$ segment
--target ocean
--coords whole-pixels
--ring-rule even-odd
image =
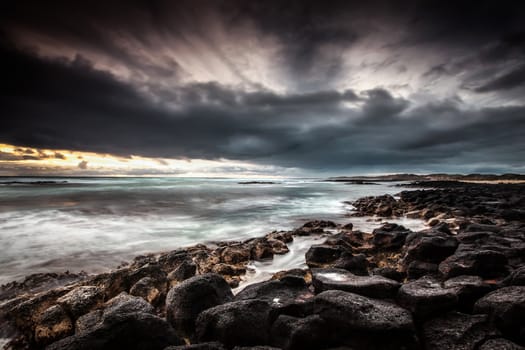
[[[33,273],[66,271],[96,273],[106,271],[143,253],[167,251],[194,244],[226,240],[240,240],[263,235],[274,230],[290,230],[312,219],[332,220],[338,223],[352,222],[357,229],[369,231],[381,224],[377,221],[364,218],[349,218],[348,214],[352,208],[347,202],[365,196],[397,193],[404,189],[393,183],[363,185],[328,182],[321,179],[272,179],[273,184],[239,184],[253,179],[183,178],[135,178],[119,177],[97,178],[0,178],[0,285]],[[291,252],[272,261],[253,263],[252,277],[256,279],[279,270],[303,266],[305,250],[319,238],[299,238],[291,247]],[[401,224],[413,229],[423,228],[421,220],[400,219]],[[34,184],[38,181],[56,181],[48,184]]]

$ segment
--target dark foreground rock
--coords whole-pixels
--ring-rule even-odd
[[[209,246],[201,244],[165,253],[142,255],[113,271],[95,276],[64,274],[41,274],[0,287],[0,336],[11,338],[8,349],[239,349],[313,349],[426,349],[522,349],[525,344],[525,221],[525,191],[523,185],[472,185],[457,183],[432,183],[433,188],[401,192],[399,197],[385,196],[363,198],[355,203],[355,214],[389,217],[404,215],[426,220],[429,227],[416,233],[396,224],[384,223],[372,232],[356,231],[352,224],[339,225],[331,221],[313,220],[292,231],[274,231],[265,236],[238,242],[215,242]],[[234,296],[231,289],[239,285],[254,260],[268,261],[279,254],[286,254],[295,236],[318,236],[320,243],[311,247],[305,258],[308,268],[277,272],[271,279],[248,286]]]
[[[178,333],[184,337],[192,337],[195,329],[195,321],[201,312],[212,307],[231,301],[233,299],[233,295],[229,286],[221,276],[216,274],[205,274],[193,277],[177,285],[170,290],[166,299],[166,309],[167,319]]]

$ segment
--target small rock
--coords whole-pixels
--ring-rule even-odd
[[[172,286],[179,282],[183,281],[196,275],[197,265],[190,260],[183,260],[177,268],[170,272],[167,276],[168,281],[170,284]]]
[[[40,315],[40,319],[35,328],[35,340],[38,345],[46,345],[73,333],[73,325],[71,320],[63,308],[59,305],[55,305],[46,310]]]
[[[130,295],[137,296],[141,297],[149,303],[154,305],[158,300],[160,296],[160,292],[155,286],[155,282],[152,278],[148,277],[144,277],[134,284],[130,290]]]
[[[342,249],[340,247],[323,244],[317,245],[312,245],[307,252],[305,256],[306,260],[306,264],[310,267],[323,267],[327,264],[331,263],[335,261],[340,257],[342,253]]]
[[[104,294],[100,287],[92,286],[80,286],[58,299],[57,302],[68,312],[72,315],[75,319],[103,303]]]
[[[229,264],[233,264],[233,265],[249,261],[251,256],[250,250],[244,247],[240,246],[229,246],[224,249],[221,253],[221,259],[224,263]]]

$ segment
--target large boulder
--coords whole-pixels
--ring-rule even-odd
[[[491,326],[486,315],[470,315],[457,312],[452,312],[424,323],[422,334],[422,340],[426,350],[441,350],[445,349],[470,350],[478,349],[480,343],[499,334],[497,330]]]
[[[299,277],[286,276],[279,280],[271,280],[262,282],[247,286],[235,296],[235,300],[250,300],[255,299],[268,301],[276,315],[281,313],[301,317],[311,313],[313,306],[312,302],[314,295],[308,288],[303,278]]]
[[[48,350],[94,350],[117,349],[131,349],[144,350],[148,349],[157,350],[161,350],[170,345],[179,345],[184,343],[181,339],[177,337],[174,331],[166,321],[152,314],[140,313],[132,313],[114,314],[104,319],[104,321],[88,331],[70,336],[53,343],[46,348]]]
[[[167,318],[179,335],[186,337],[191,337],[195,329],[195,321],[201,312],[212,307],[231,301],[233,299],[233,295],[227,282],[220,275],[214,274],[205,274],[190,278],[173,287],[168,293],[166,300],[166,314]]]
[[[314,350],[324,347],[329,341],[329,337],[327,334],[326,322],[318,315],[311,315],[305,318],[299,318],[286,315],[280,315],[273,324],[271,330],[271,340],[272,344],[284,350]]]
[[[462,311],[470,313],[472,310],[474,303],[480,298],[492,290],[492,286],[488,284],[479,276],[461,275],[462,276],[457,276],[447,280],[443,284],[444,288],[454,290],[458,297],[458,309]]]
[[[449,278],[461,275],[475,275],[487,278],[501,277],[508,275],[507,258],[503,253],[493,250],[487,250],[467,249],[463,248],[440,263],[439,270],[444,277]]]
[[[314,313],[320,316],[338,336],[338,341],[357,348],[388,349],[415,348],[416,343],[413,320],[410,312],[390,302],[368,298],[357,294],[336,290],[330,290],[318,294],[314,300]]]
[[[398,293],[397,298],[398,304],[413,312],[417,318],[425,318],[434,314],[448,311],[454,308],[459,300],[455,289],[447,289],[443,287],[441,282],[431,277],[427,276],[422,278],[402,285]]]
[[[525,344],[525,286],[509,286],[493,291],[477,301],[474,306],[474,313],[489,314],[491,318],[499,329],[506,335],[520,344]]]
[[[422,231],[413,235],[410,240],[407,238],[407,251],[405,261],[407,264],[415,260],[423,261],[433,263],[438,263],[454,253],[458,246],[458,242],[456,238],[452,236],[439,232],[431,231]]]
[[[386,298],[395,296],[400,286],[399,282],[378,275],[368,276],[361,276],[355,275],[345,270],[332,268],[333,269],[312,269],[312,273],[313,283],[316,293],[319,293],[328,290],[341,290],[375,298]]]
[[[236,345],[256,345],[267,344],[269,340],[270,315],[271,307],[268,302],[261,300],[241,300],[213,307],[202,312],[199,316],[196,322],[196,339],[199,341],[210,341],[215,340],[221,342],[227,347],[232,347]]]

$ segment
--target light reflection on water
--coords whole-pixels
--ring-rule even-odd
[[[0,284],[35,272],[74,271],[100,272],[116,266],[120,263],[142,253],[164,251],[201,242],[225,240],[237,240],[263,235],[274,230],[289,230],[311,219],[333,220],[339,223],[353,222],[356,227],[363,230],[370,230],[379,224],[362,218],[345,218],[350,206],[343,203],[365,196],[399,192],[403,189],[390,184],[372,185],[347,185],[309,179],[295,179],[275,180],[276,184],[266,185],[242,185],[237,183],[244,179],[118,178],[59,178],[69,182],[64,185],[0,185]],[[267,273],[271,270],[296,267],[303,263],[306,244],[296,243],[295,253],[276,258],[274,263],[261,263],[257,270]],[[421,227],[421,222],[414,220],[404,223],[409,226]],[[20,178],[7,180],[36,181],[41,180]]]

